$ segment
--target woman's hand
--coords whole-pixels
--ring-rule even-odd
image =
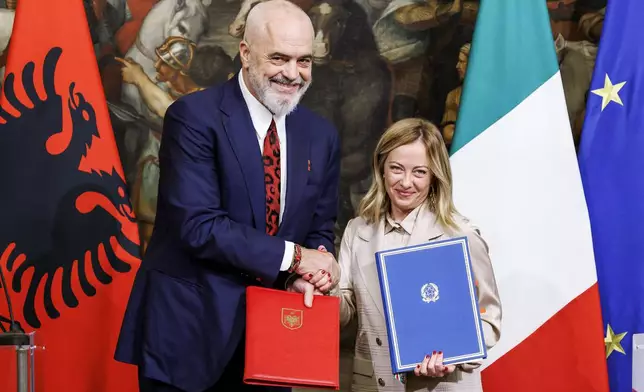
[[[434,351],[431,356],[426,354],[426,356],[420,365],[418,365],[414,371],[415,375],[417,376],[438,377],[442,377],[453,372],[457,366],[453,365],[443,365],[443,355],[442,350],[438,352]]]
[[[333,281],[331,273],[324,270],[320,270],[315,273],[305,274],[302,278],[312,284],[320,291],[324,293],[328,292],[335,284],[336,282]],[[322,245],[320,245],[317,250],[323,252],[327,252],[326,248]]]
[[[317,273],[313,274],[304,275],[303,279],[314,285],[318,290],[324,293],[328,292],[332,288],[334,283],[330,273],[320,269]]]

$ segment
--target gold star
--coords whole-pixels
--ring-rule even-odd
[[[606,352],[606,358],[608,358],[613,351],[617,351],[625,355],[625,352],[621,345],[621,341],[628,332],[625,332],[615,335],[609,323],[607,329],[606,336],[604,340]]]
[[[611,101],[615,102],[623,106],[621,99],[618,94],[618,93],[625,84],[627,82],[621,82],[613,85],[607,73],[605,79],[604,87],[600,89],[596,89],[591,91],[593,93],[597,95],[602,97],[602,112],[609,103]]]

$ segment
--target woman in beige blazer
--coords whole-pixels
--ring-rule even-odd
[[[354,316],[358,318],[358,328],[353,369],[352,391],[393,391],[398,392],[421,391],[482,391],[479,363],[443,366],[441,347],[432,348],[413,373],[394,376],[391,369],[386,325],[374,255],[376,251],[466,235],[469,241],[473,272],[478,285],[478,297],[486,345],[489,350],[500,338],[501,316],[501,305],[487,246],[477,229],[456,211],[452,199],[452,180],[448,154],[438,130],[433,124],[421,119],[404,119],[392,125],[382,136],[374,152],[372,186],[360,204],[359,216],[349,222],[343,236],[339,256],[341,279],[339,285],[331,293],[341,298],[341,325],[346,326]],[[329,279],[322,274],[316,274],[309,282],[314,283],[320,279]]]

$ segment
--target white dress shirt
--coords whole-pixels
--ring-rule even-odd
[[[261,152],[263,153],[264,141],[272,120],[274,119],[276,125],[278,137],[280,145],[280,209],[279,220],[281,224],[285,207],[287,175],[287,145],[285,116],[277,117],[274,118],[272,113],[250,93],[246,85],[240,71],[238,79],[242,94],[248,108],[252,122],[256,132],[257,140]],[[290,266],[292,261],[294,250],[294,243],[285,240],[285,250],[280,270],[285,272]]]

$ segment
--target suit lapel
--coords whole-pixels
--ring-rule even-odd
[[[296,218],[297,205],[306,186],[308,175],[309,139],[306,127],[302,123],[302,117],[297,110],[286,118],[287,159],[287,184],[284,213],[280,230],[287,224]]]
[[[264,171],[261,154],[258,143],[255,142],[257,137],[247,106],[244,101],[238,82],[238,78],[236,75],[227,82],[221,106],[222,112],[226,114],[223,121],[223,126],[242,171],[244,180],[247,188],[255,225],[258,230],[265,231],[265,204]]]

